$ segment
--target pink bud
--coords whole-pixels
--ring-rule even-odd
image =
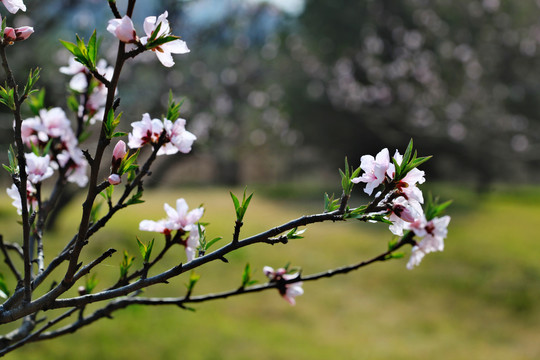
[[[122,140],[120,140],[116,145],[113,151],[113,154],[111,164],[111,173],[116,174],[121,164],[122,160],[125,156],[127,152],[126,143]]]
[[[121,160],[125,155],[127,151],[126,145],[124,141],[122,140],[120,140],[116,145],[113,151],[113,160],[117,160],[119,159]]]
[[[107,28],[108,31],[114,35],[121,41],[127,43],[133,43],[137,41],[137,37],[135,29],[132,21],[129,16],[125,15],[122,19],[113,19],[109,21]]]
[[[16,28],[6,27],[4,33],[4,39],[9,42],[19,41],[26,40],[34,31],[32,27],[27,26],[23,26],[23,27]]]
[[[14,41],[16,40],[16,36],[15,29],[14,29],[10,27],[6,27],[4,33],[4,39],[8,41]]]
[[[112,185],[117,185],[121,183],[121,179],[120,175],[116,174],[111,174],[108,178],[108,182]]]
[[[15,28],[16,38],[17,42],[19,40],[26,40],[34,31],[33,27],[27,26],[22,26],[24,27]]]

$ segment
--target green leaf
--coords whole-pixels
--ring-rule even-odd
[[[2,20],[0,32],[0,38],[3,38],[4,36],[6,25],[6,23],[7,17],[3,17],[5,18],[2,18]]]
[[[305,229],[300,231],[297,231],[297,227],[295,227],[286,234],[287,239],[301,239],[305,237],[301,236],[305,231]]]
[[[154,243],[154,239],[151,240],[148,244],[144,244],[140,241],[138,237],[136,237],[136,238],[140,253],[143,259],[144,263],[148,263],[150,258],[151,253]]]
[[[385,256],[385,260],[394,259],[399,259],[404,257],[404,253],[402,252],[394,252]]]
[[[85,286],[86,293],[89,294],[94,290],[98,283],[98,280],[96,279],[96,275],[94,272],[91,277],[87,276]]]
[[[72,94],[67,98],[67,105],[70,110],[75,113],[78,113],[79,107],[79,102],[76,96]]]
[[[120,266],[120,278],[123,279],[126,277],[130,267],[131,267],[135,258],[135,257],[130,256],[127,251],[124,250],[122,263],[121,261]]]
[[[97,49],[98,51],[97,44],[96,35],[96,31],[95,29],[88,43],[88,58],[90,62],[92,65],[92,69],[95,69],[97,57]]]
[[[90,217],[91,222],[93,223],[97,222],[99,212],[103,203],[101,202],[96,202],[92,207]]]
[[[205,249],[207,250],[214,244],[219,241],[223,239],[223,237],[217,237],[207,242],[206,247]]]
[[[194,287],[199,280],[200,279],[200,275],[195,273],[193,270],[190,275],[188,284],[186,284],[187,289],[189,294],[193,291]]]
[[[126,206],[134,205],[137,204],[144,203],[144,200],[141,200],[143,193],[143,191],[141,190],[135,194],[126,202]]]
[[[236,213],[238,210],[238,209],[240,206],[238,198],[231,192],[230,191],[230,195],[232,199]]]
[[[365,205],[360,207],[349,210],[344,214],[344,218],[359,219],[365,216],[365,210],[367,209],[367,205]]]
[[[340,199],[334,199],[334,193],[330,198],[327,193],[325,193],[324,198],[324,212],[331,212],[337,210],[339,207]]]
[[[169,92],[169,97],[167,113],[165,117],[167,119],[173,122],[175,122],[179,117],[180,109],[182,105],[185,101],[183,100],[178,103],[175,102],[173,98],[173,94],[171,90]]]
[[[406,150],[403,156],[403,161],[402,159],[401,165],[404,166],[409,163],[410,158],[411,158],[413,147],[413,139],[411,138],[409,142]]]
[[[0,87],[0,103],[2,103],[12,110],[15,110],[16,106],[15,108],[14,90],[6,85],[5,87]]]
[[[10,292],[4,279],[4,277],[2,273],[0,273],[0,297],[7,298],[10,296]]]
[[[119,175],[122,175],[127,172],[135,170],[139,167],[136,163],[138,157],[140,153],[140,149],[136,149],[138,150],[130,156],[129,157],[127,152],[126,154],[122,160],[119,167],[118,172]]]
[[[34,115],[38,116],[41,109],[45,108],[45,89],[41,89],[41,90],[31,93],[33,94],[29,96],[27,103],[30,109]]]
[[[40,68],[35,68],[34,70],[30,70],[26,85],[25,86],[23,92],[23,96],[27,96],[32,93],[37,91],[38,90],[33,90],[33,88],[35,84],[38,80],[40,76]]]

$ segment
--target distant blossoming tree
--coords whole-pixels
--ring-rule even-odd
[[[108,22],[107,30],[118,39],[117,55],[113,67],[98,57],[97,30],[87,42],[77,36],[75,42],[61,41],[72,55],[67,66],[60,68],[61,73],[72,76],[68,86],[71,92],[68,104],[75,117],[73,122],[62,108],[46,108],[44,93],[36,88],[40,70],[31,70],[25,84],[16,82],[9,64],[7,50],[20,41],[26,40],[34,32],[31,27],[10,28],[8,17],[3,19],[0,37],[0,52],[7,85],[0,88],[0,102],[12,110],[14,142],[8,153],[9,163],[4,166],[14,183],[6,190],[20,218],[22,229],[21,238],[6,242],[0,234],[0,248],[9,273],[0,275],[0,296],[6,300],[0,305],[0,324],[22,321],[20,327],[0,337],[0,356],[28,343],[57,337],[77,330],[130,305],[139,304],[156,306],[174,304],[184,308],[189,304],[274,289],[293,306],[296,297],[303,294],[302,283],[346,273],[379,261],[384,261],[404,256],[398,250],[407,244],[413,247],[407,268],[416,267],[427,253],[443,250],[450,217],[440,215],[449,203],[438,204],[429,196],[426,201],[418,185],[425,181],[424,172],[417,168],[430,157],[417,157],[411,141],[402,156],[397,150],[392,158],[386,148],[374,156],[362,156],[359,168],[351,168],[346,160],[344,171],[340,170],[342,193],[339,197],[325,195],[323,212],[298,218],[258,234],[241,238],[243,219],[253,196],[245,194],[240,198],[231,193],[236,218],[232,238],[222,247],[211,249],[221,238],[207,238],[203,207],[190,208],[184,198],[177,198],[175,207],[164,203],[166,217],[160,220],[141,219],[139,230],[162,234],[164,239],[145,243],[136,238],[142,261],[142,267],[134,267],[133,257],[124,251],[117,281],[98,288],[93,275],[102,262],[116,252],[115,248],[104,249],[101,255],[87,262],[81,257],[95,234],[105,228],[111,218],[126,207],[141,206],[144,191],[143,182],[150,174],[151,167],[158,156],[190,152],[197,137],[186,129],[187,120],[180,118],[180,107],[171,94],[164,118],[152,118],[149,113],[142,114],[142,120],[131,122],[131,133],[125,133],[115,130],[122,121],[117,88],[123,65],[144,52],[153,51],[163,66],[174,66],[172,54],[189,53],[186,43],[173,35],[165,12],[158,17],[148,16],[142,25],[146,36],[139,38],[132,17],[136,1],[129,0],[125,14],[121,14],[114,0],[108,0],[114,18]],[[372,259],[316,274],[305,275],[297,268],[265,266],[263,270],[268,279],[267,283],[255,285],[248,263],[245,268],[239,288],[213,294],[191,295],[198,278],[192,271],[216,260],[227,261],[225,256],[241,248],[258,243],[284,244],[304,236],[305,228],[314,223],[353,220],[386,223],[398,238],[390,241],[387,249]],[[68,181],[76,183],[86,194],[77,231],[71,239],[64,239],[64,248],[57,254],[45,254],[43,239],[47,219],[55,210],[55,206]],[[141,291],[186,273],[191,273],[186,294],[175,298],[144,297]],[[185,259],[178,259],[176,266],[164,271],[156,270],[156,266],[177,244],[185,249]],[[354,185],[361,182],[370,199],[365,205],[350,208],[349,203]],[[26,11],[26,7],[21,0],[3,0],[8,12]],[[91,126],[99,127],[99,138],[93,147],[83,145]],[[104,216],[98,216],[96,209],[101,194],[109,208]],[[86,304],[101,303],[101,308],[90,314],[82,313]],[[34,115],[23,120],[21,113],[22,104],[27,104]],[[59,309],[64,312],[43,322],[49,309]],[[105,157],[105,150],[113,145],[112,158]],[[144,160],[141,155],[142,147],[150,152]],[[70,297],[68,290],[78,289],[78,295]],[[54,284],[50,289],[44,289],[45,280]]]

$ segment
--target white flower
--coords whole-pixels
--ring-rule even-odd
[[[190,153],[193,142],[197,139],[195,135],[185,129],[186,120],[180,118],[173,122],[167,119],[163,122],[167,137],[169,141],[158,151],[157,155],[161,155],[164,154],[168,155],[177,153],[179,151],[183,153]]]
[[[170,234],[170,229],[166,228],[165,220],[156,221],[148,220],[144,220],[140,222],[139,226],[139,230],[144,231],[157,232],[159,233]]]
[[[4,5],[9,12],[13,14],[17,12],[19,10],[26,11],[26,7],[22,0],[0,0]]]
[[[361,168],[364,172],[362,176],[351,179],[353,183],[363,182],[367,184],[364,190],[368,195],[371,195],[374,189],[384,182],[387,170],[390,164],[389,152],[387,148],[384,148],[374,157],[370,155],[365,155],[361,157]]]
[[[199,241],[200,237],[198,226],[194,226],[194,228],[190,231],[189,236],[186,241],[185,244],[185,251],[188,263],[189,262],[191,261],[195,258],[196,250],[199,245]],[[203,228],[201,225],[201,229]]]
[[[393,200],[391,210],[392,212],[388,218],[393,223],[388,227],[392,233],[398,236],[403,236],[403,230],[410,230],[412,225],[414,223],[423,219],[425,224],[425,216],[420,203],[414,200],[407,200],[402,196],[400,196]]]
[[[176,230],[181,229],[187,232],[197,228],[196,224],[200,219],[204,212],[204,208],[200,207],[192,210],[188,212],[188,206],[186,201],[182,198],[176,200],[176,209],[165,203],[164,208],[168,216],[167,223],[169,228]]]
[[[151,48],[151,50],[155,52],[159,60],[164,66],[169,67],[174,66],[174,61],[171,54],[182,54],[190,52],[185,42],[179,39],[174,40]],[[144,21],[143,27],[147,36],[141,38],[140,40],[143,45],[146,45],[159,25],[159,32],[153,36],[155,40],[162,37],[169,36],[171,32],[168,20],[167,21],[168,12],[166,11],[157,18],[154,16],[147,17]]]
[[[28,176],[28,180],[32,183],[35,184],[39,183],[48,178],[52,176],[54,172],[50,165],[50,160],[49,156],[38,156],[34,153],[25,153],[26,163],[26,171]]]
[[[182,197],[176,201],[176,209],[165,203],[164,208],[168,216],[167,218],[158,221],[146,220],[140,222],[139,229],[143,231],[160,232],[160,233],[169,234],[175,230],[182,230],[186,232],[197,230],[197,223],[203,215],[204,210],[202,207],[188,211],[188,206],[186,202]]]
[[[151,119],[149,114],[145,113],[142,117],[142,120],[131,124],[133,128],[132,132],[129,134],[128,139],[129,137],[128,146],[131,148],[139,148],[143,146],[148,143],[157,143],[163,130],[163,123],[158,119]]]
[[[423,195],[421,191],[417,186],[417,184],[421,184],[425,182],[424,172],[416,168],[413,168],[406,174],[404,178],[400,180],[396,187],[398,191],[402,194],[408,199],[412,199],[418,201],[419,203],[423,203]],[[394,178],[395,174],[395,167],[393,163],[390,163],[387,170],[387,174],[390,178]],[[393,157],[398,165],[402,165],[403,157],[396,149],[396,151]]]
[[[17,212],[20,216],[22,213],[22,204],[21,199],[18,188],[14,183],[12,186],[6,189],[8,196],[13,199],[12,205],[17,209]],[[29,181],[27,183],[27,191],[26,189],[27,197],[27,209],[31,205],[34,209],[38,207],[38,202],[36,196],[36,190]]]
[[[407,269],[411,269],[415,266],[419,265],[424,256],[429,253],[437,251],[444,251],[444,239],[447,235],[447,227],[450,221],[450,216],[444,216],[440,218],[435,218],[426,223],[423,227],[418,227],[413,230],[417,236],[423,236],[423,238],[412,250],[411,257],[407,265]]]
[[[278,287],[278,290],[283,297],[289,304],[294,305],[296,304],[295,297],[303,294],[302,282],[298,281],[284,284],[284,287]],[[275,270],[269,266],[263,266],[263,273],[268,277],[271,282],[276,282],[292,280],[298,277],[299,273],[287,274],[286,269],[282,268]]]

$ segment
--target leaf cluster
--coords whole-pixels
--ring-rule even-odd
[[[230,193],[234,206],[236,214],[236,221],[241,223],[246,212],[253,195],[253,193],[251,193],[246,199],[246,195],[247,187],[244,191],[241,205],[239,200],[231,191]]]
[[[431,158],[433,156],[419,157],[418,159],[416,149],[413,154],[413,140],[411,139],[403,156],[403,158],[400,165],[393,157],[392,159],[395,169],[394,181],[397,183],[401,180],[406,176],[408,172],[422,164]]]
[[[60,41],[64,46],[75,58],[75,60],[87,67],[90,71],[94,71],[96,68],[97,58],[98,44],[97,39],[96,32],[95,29],[87,44],[85,44],[84,39],[82,39],[76,34],[76,43],[60,40]]]

